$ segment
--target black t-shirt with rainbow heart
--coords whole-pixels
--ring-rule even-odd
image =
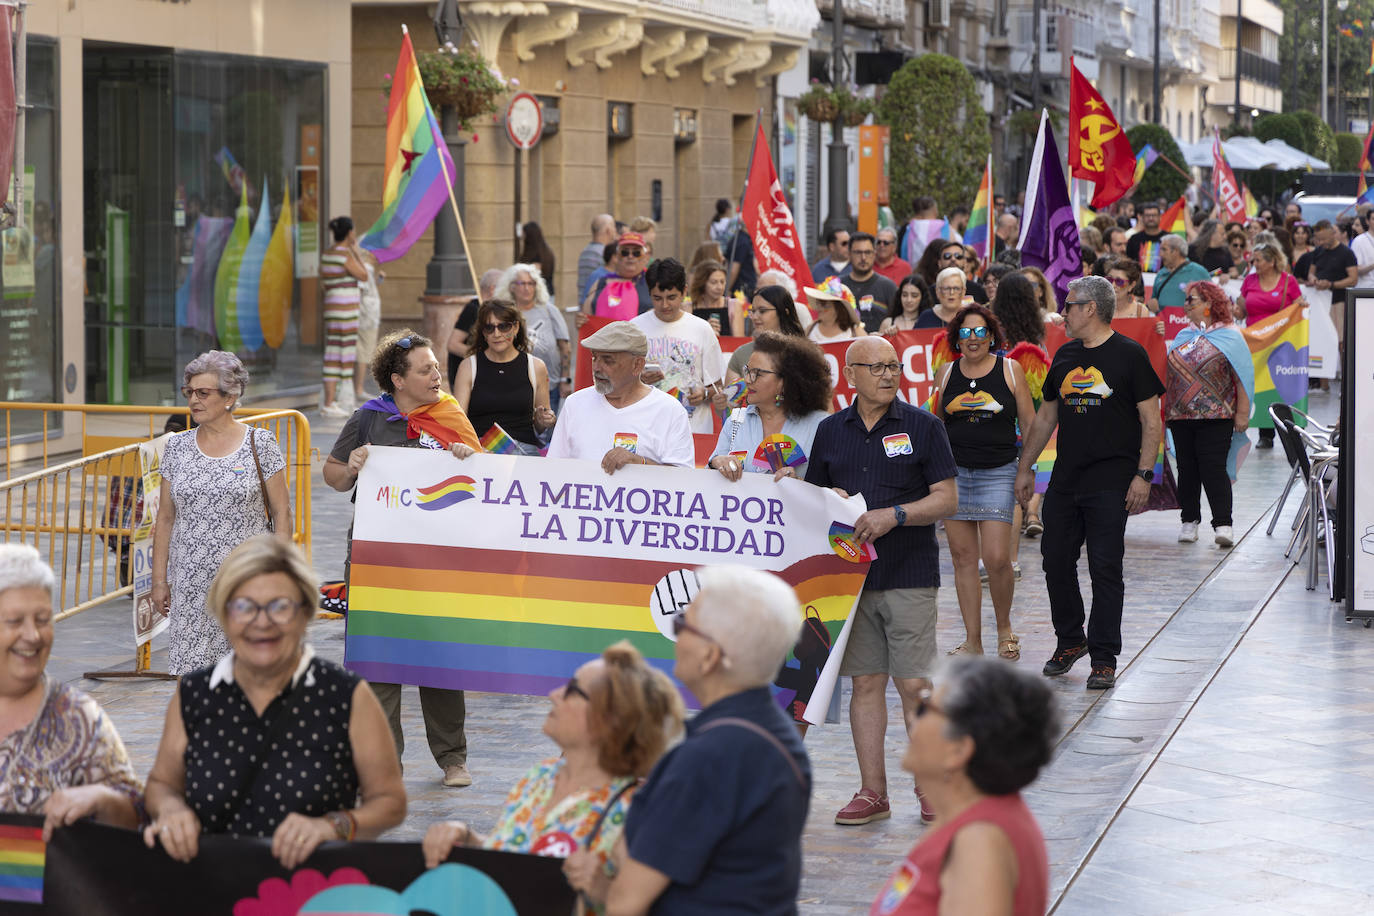
[[[1142,430],[1138,404],[1165,391],[1151,364],[1143,346],[1130,338],[1115,332],[1097,347],[1087,348],[1078,340],[1071,340],[1056,351],[1044,387],[1043,399],[1058,402],[1058,440],[1049,489],[1067,492],[1120,491],[1124,493],[1139,466]]]

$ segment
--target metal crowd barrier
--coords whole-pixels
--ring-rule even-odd
[[[164,417],[189,414],[187,407],[161,407],[0,402],[5,428],[6,480],[0,484],[0,500],[5,510],[0,525],[4,541],[19,540],[36,546],[57,574],[57,622],[132,592],[133,566],[132,541],[142,505],[141,471],[138,454],[139,443],[160,434]],[[296,410],[241,409],[237,416],[249,425],[270,430],[277,439],[286,463],[287,489],[292,495],[293,539],[309,557],[311,546],[311,443],[308,419]],[[41,412],[42,467],[16,477],[12,473],[14,414]],[[59,412],[80,415],[83,456],[48,467],[49,414]],[[88,428],[91,417],[101,415],[147,415],[148,435],[96,435]],[[149,670],[149,645],[138,648],[136,671],[106,673],[157,676]]]

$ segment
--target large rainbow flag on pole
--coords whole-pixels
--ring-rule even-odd
[[[993,188],[992,162],[990,153],[987,158],[984,175],[975,199],[967,226],[963,235],[964,243],[972,247],[981,261],[985,263],[991,255],[991,247],[989,243],[992,212]]]
[[[355,672],[377,682],[536,695],[547,694],[612,643],[627,638],[653,666],[672,674],[674,650],[672,617],[697,594],[696,568],[723,563],[773,572],[794,587],[809,627],[773,685],[778,705],[815,724],[824,719],[847,638],[847,623],[874,553],[855,539],[853,526],[863,505],[803,482],[751,473],[734,483],[689,469],[628,467],[608,478],[596,463],[477,454],[457,463],[450,455],[423,449],[373,448],[358,482],[344,662]]]
[[[425,93],[408,30],[403,26],[403,38],[388,105],[382,214],[359,243],[372,251],[379,261],[391,261],[404,255],[428,227],[450,195],[454,166],[440,128]]]
[[[1267,411],[1271,404],[1280,402],[1306,410],[1308,393],[1309,320],[1304,316],[1305,305],[1299,302],[1244,328],[1243,335],[1250,350],[1255,372],[1255,387],[1250,428],[1272,428],[1272,420]]]

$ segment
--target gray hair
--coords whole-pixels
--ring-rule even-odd
[[[503,276],[503,271],[498,268],[491,268],[483,273],[479,281],[479,300],[484,301],[495,297],[494,293]],[[486,295],[482,295],[483,290],[491,291]]]
[[[759,274],[755,285],[756,289],[771,285],[780,286],[786,290],[795,302],[798,293],[796,284],[791,277],[782,271],[775,269],[768,269]]]
[[[1104,277],[1090,276],[1072,280],[1068,285],[1069,293],[1076,295],[1079,290],[1095,303],[1097,317],[1103,322],[1110,323],[1114,315],[1115,303],[1115,291],[1112,283]],[[1174,238],[1178,236],[1169,236]]]
[[[1171,234],[1166,234],[1160,242],[1161,248],[1169,248],[1182,255],[1187,257],[1188,253],[1188,245],[1185,239],[1177,235]]]
[[[949,277],[957,277],[960,281],[962,286],[967,290],[967,276],[961,268],[955,267],[949,267],[941,270],[937,275],[935,284],[938,294],[938,287],[943,280]]]
[[[42,560],[38,551],[28,544],[13,543],[0,545],[0,593],[13,588],[40,588],[51,594],[55,591],[56,581],[54,573],[50,566]]]
[[[946,718],[945,733],[947,737],[970,737],[974,744],[973,752],[965,767],[966,775],[979,790],[990,795],[1012,794],[1030,784],[1052,756],[1053,744],[1059,729],[1059,717],[1054,695],[1043,679],[990,658],[969,657],[957,659],[944,666],[938,679],[944,690],[940,705]]]
[[[726,661],[728,678],[737,686],[749,688],[771,684],[799,638],[803,620],[800,604],[793,589],[776,575],[744,567],[722,566],[697,569],[700,588],[695,599],[698,625],[722,648]]]
[[[217,350],[210,350],[196,357],[187,364],[184,370],[184,384],[188,386],[194,376],[209,373],[215,374],[219,381],[220,390],[237,401],[244,393],[249,380],[249,374],[237,356],[232,352]]]
[[[494,292],[493,298],[515,301],[510,288],[512,284],[520,273],[526,273],[535,283],[535,295],[534,302],[535,306],[542,306],[550,304],[550,297],[547,286],[542,276],[541,267],[537,264],[514,264],[503,272]]]
[[[882,227],[877,230],[875,234],[875,238],[884,234],[885,233],[889,234],[895,242],[897,235],[897,231],[891,227]]]

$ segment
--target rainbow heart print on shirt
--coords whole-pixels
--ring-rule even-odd
[[[1071,370],[1067,373],[1060,387],[1059,393],[1061,397],[1066,396],[1095,394],[1105,398],[1111,396],[1112,390],[1106,383],[1100,371],[1095,366],[1086,368],[1078,367]]]
[[[967,391],[954,398],[946,408],[946,413],[985,411],[996,414],[1001,412],[1006,408],[986,391]]]

